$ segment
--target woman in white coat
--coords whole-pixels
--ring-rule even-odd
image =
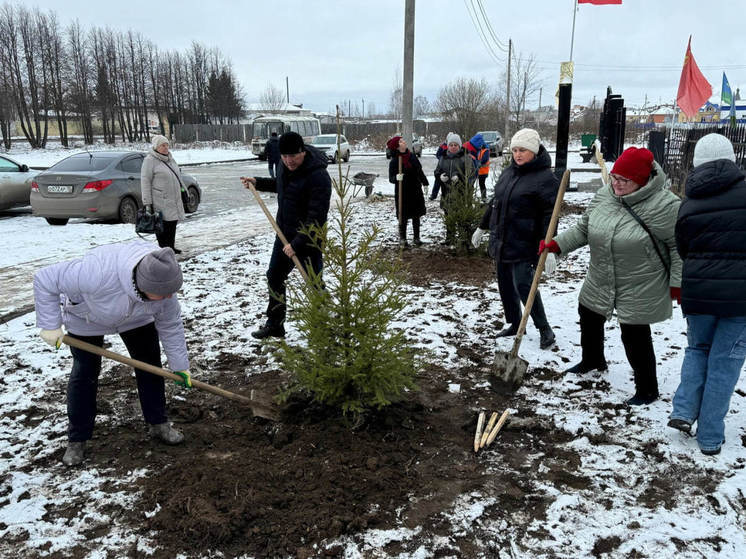
[[[162,212],[163,222],[163,232],[156,234],[159,246],[172,248],[176,254],[181,254],[180,250],[175,248],[175,236],[177,223],[185,218],[185,211],[181,196],[183,185],[179,168],[169,150],[169,140],[163,136],[157,135],[152,138],[152,148],[146,156],[141,169],[141,186],[143,203],[149,212]]]

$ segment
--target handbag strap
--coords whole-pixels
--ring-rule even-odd
[[[660,249],[658,246],[658,243],[655,237],[652,233],[649,228],[636,212],[621,198],[620,198],[622,205],[643,228],[647,233],[650,237],[653,245],[657,254],[661,261],[666,272],[670,275],[670,270],[669,266],[666,262]]]
[[[180,190],[184,190],[184,186],[180,177],[173,168],[172,169],[168,163],[169,162],[163,161],[164,165],[172,172],[177,179],[178,182],[180,186]]]

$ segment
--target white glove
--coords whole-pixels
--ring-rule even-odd
[[[461,178],[457,175],[453,175],[451,178],[451,181],[454,182],[454,183],[459,181],[460,179]]]
[[[474,248],[479,248],[483,236],[487,231],[483,229],[479,228],[477,228],[472,237],[471,241]]]
[[[400,173],[396,175],[396,180],[399,181],[403,181],[404,179],[404,174],[402,173]]]
[[[550,276],[554,274],[556,270],[557,266],[557,259],[556,254],[549,252],[546,259],[545,263],[544,270],[545,275]]]
[[[40,337],[48,344],[56,349],[60,348],[65,333],[61,327],[59,328],[50,330],[44,329],[40,329]]]
[[[446,183],[450,181],[450,177],[445,173],[442,173],[440,176],[441,182]]]

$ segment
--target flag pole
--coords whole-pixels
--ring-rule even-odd
[[[573,19],[571,39],[571,43],[569,61],[572,62],[573,58],[574,38],[576,18],[577,8],[577,0],[573,0]]]

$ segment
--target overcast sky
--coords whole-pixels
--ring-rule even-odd
[[[369,108],[371,101],[379,112],[386,108],[396,73],[401,73],[403,52],[404,0],[317,0],[249,1],[207,0],[94,2],[79,0],[29,0],[23,4],[56,11],[63,26],[77,18],[87,29],[95,25],[123,31],[134,29],[155,42],[160,49],[187,50],[192,41],[219,48],[230,60],[249,102],[256,102],[269,82],[285,91],[285,77],[289,78],[291,101],[318,111],[333,111],[334,104],[350,99]],[[604,98],[607,84],[624,97],[628,107],[645,103],[671,102],[675,98],[688,37],[691,33],[693,56],[719,96],[724,70],[733,90],[743,86],[746,93],[746,34],[739,0],[624,0],[621,6],[579,5],[577,12],[573,58],[575,65],[573,104],[585,104],[593,97]],[[440,88],[457,77],[484,78],[496,86],[505,70],[506,53],[495,47],[500,63],[492,58],[475,28],[468,7],[475,6],[481,20],[477,0],[419,0],[416,4],[415,51],[415,95],[423,95],[433,102]],[[547,104],[557,86],[560,62],[569,60],[574,0],[481,0],[496,38],[505,45],[511,37],[517,56],[534,55],[541,69],[542,104]],[[538,93],[528,106],[538,105]]]

